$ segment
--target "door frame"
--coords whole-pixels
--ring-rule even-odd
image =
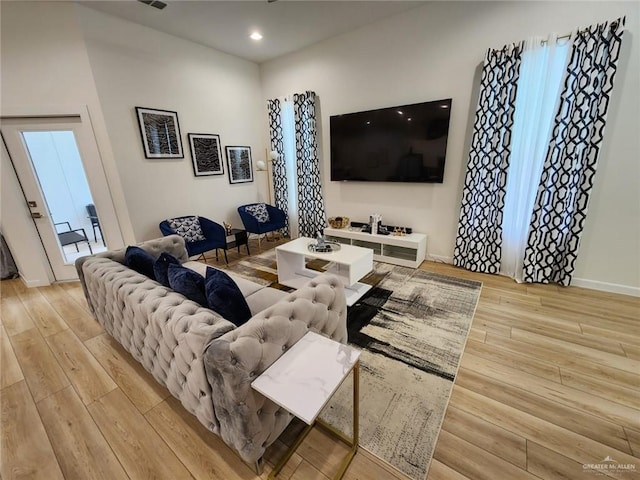
[[[51,120],[58,118],[63,122],[65,117],[80,117],[80,130],[87,141],[77,142],[84,147],[88,147],[87,155],[92,157],[92,162],[83,157],[83,163],[90,188],[96,204],[100,204],[101,216],[106,215],[112,218],[105,223],[110,226],[102,230],[110,249],[122,248],[125,244],[125,237],[130,238],[132,230],[117,169],[112,160],[110,144],[106,135],[100,142],[87,105],[50,105],[34,107],[24,106],[3,107],[0,116],[0,121],[7,119],[14,121],[22,119],[26,121],[41,118]],[[37,239],[41,251],[38,259],[41,266],[45,267],[47,278],[43,278],[31,267],[32,272],[39,278],[26,278],[21,276],[27,286],[38,286],[47,285],[56,280],[53,273],[33,219],[26,217],[17,230],[28,231],[31,239]],[[22,248],[20,236],[10,231],[5,227],[4,235],[18,264],[30,263],[32,267],[34,262],[25,259],[26,254],[33,256],[35,251],[25,252]],[[21,200],[26,204],[26,199],[15,170],[12,174],[19,187]],[[3,147],[9,163],[13,167],[9,152]],[[16,200],[17,196],[13,194],[10,200]],[[105,157],[111,161],[105,164]]]

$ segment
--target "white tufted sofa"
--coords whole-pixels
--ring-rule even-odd
[[[251,389],[250,383],[309,330],[317,332],[344,343],[347,339],[346,322],[346,302],[342,284],[335,276],[324,274],[310,281],[307,286],[289,294],[235,277],[252,311],[253,317],[244,325],[237,327],[214,312],[196,303],[123,265],[125,249],[80,258],[75,263],[90,309],[95,317],[111,335],[191,412],[210,430],[218,435],[248,463],[259,466],[266,448],[276,440],[291,420],[291,415],[263,396]],[[173,235],[139,244],[156,258],[165,250],[193,269],[202,271],[202,263],[189,262],[182,237]],[[273,304],[262,309],[270,298]]]

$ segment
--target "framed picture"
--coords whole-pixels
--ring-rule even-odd
[[[145,157],[149,159],[161,159],[184,158],[183,150],[179,128],[177,112],[153,109],[140,107],[136,107],[136,111],[139,123]]]
[[[191,152],[194,172],[195,176],[199,176],[222,175],[224,172],[219,135],[213,134],[199,134],[189,133],[188,136]]]
[[[229,180],[231,184],[251,182],[253,181],[253,173],[250,147],[240,146],[226,146],[226,154],[228,166]]]

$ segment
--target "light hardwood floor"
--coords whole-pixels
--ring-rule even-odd
[[[622,464],[633,464],[640,470],[640,299],[577,288],[564,288],[548,285],[519,285],[503,277],[475,274],[443,264],[424,262],[421,269],[483,281],[483,290],[429,473],[428,479],[589,479],[598,477],[583,470],[583,464],[600,463],[607,456]],[[0,398],[2,416],[1,479],[127,479],[254,479],[258,477],[214,435],[209,432],[91,319],[78,282],[28,289],[18,280],[1,282],[1,339]],[[291,480],[327,479],[336,471],[346,448],[320,430],[314,430],[279,476]],[[402,479],[406,478],[361,449],[347,472],[346,479]],[[267,452],[264,479],[287,444],[296,436],[296,424]],[[640,473],[609,474],[615,478],[640,478]],[[238,261],[238,254],[230,253],[230,261]],[[262,251],[275,245],[262,243]],[[252,241],[252,253],[259,252]]]

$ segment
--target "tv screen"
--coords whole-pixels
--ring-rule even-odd
[[[417,182],[442,183],[443,178],[452,99],[443,100],[330,116],[331,174],[331,181]]]

